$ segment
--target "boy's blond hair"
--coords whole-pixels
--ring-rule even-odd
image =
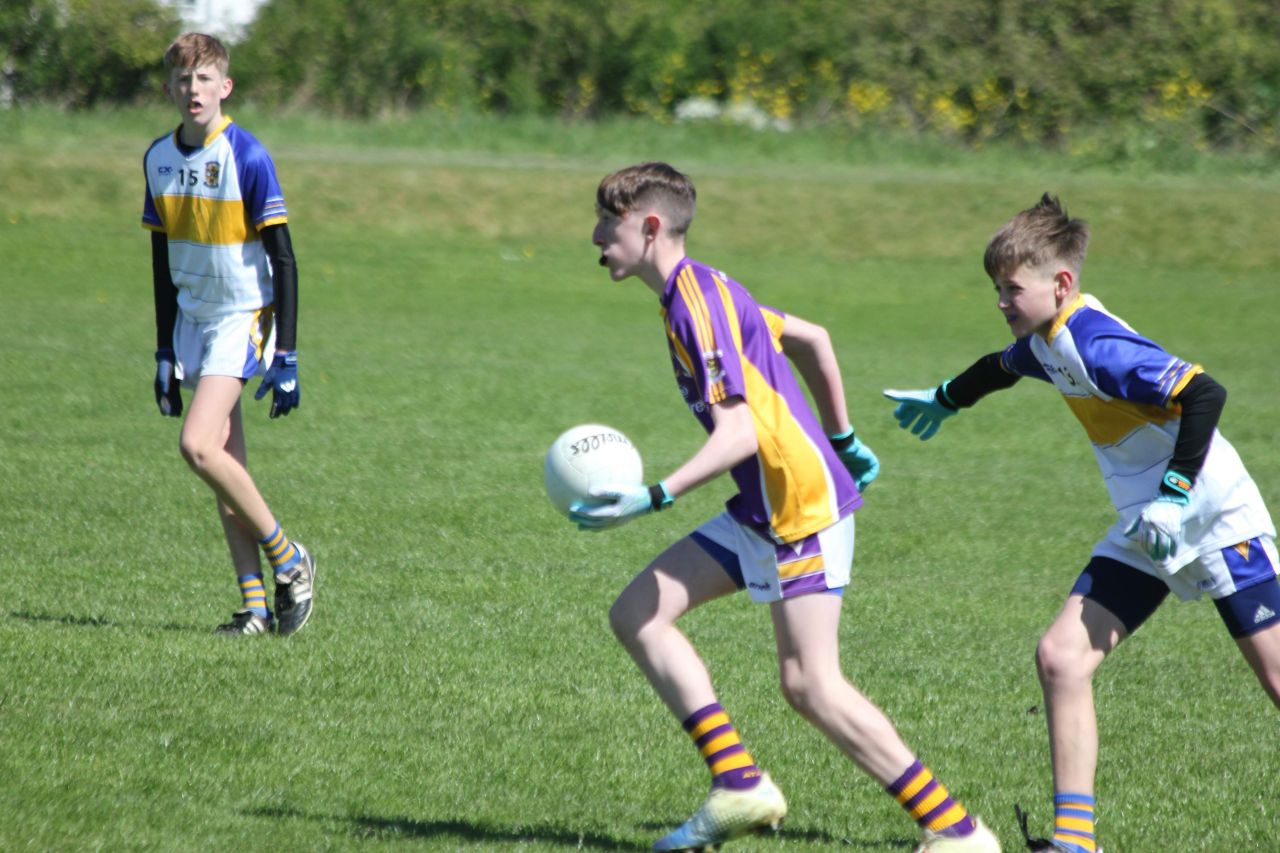
[[[987,275],[994,281],[1008,278],[1022,265],[1039,266],[1056,259],[1066,264],[1078,279],[1085,259],[1089,237],[1089,225],[1083,220],[1070,218],[1057,197],[1045,192],[1038,204],[1017,214],[996,233],[987,246],[984,258],[984,265]]]
[[[216,37],[201,33],[189,32],[181,35],[170,44],[164,55],[164,66],[166,71],[170,72],[175,69],[195,68],[212,63],[224,77],[229,71],[229,52],[223,43]]]
[[[670,165],[660,162],[648,162],[622,169],[605,177],[597,188],[597,210],[619,217],[644,207],[656,207],[666,215],[665,228],[676,235],[682,236],[686,233],[693,219],[696,207],[696,191],[690,179]]]

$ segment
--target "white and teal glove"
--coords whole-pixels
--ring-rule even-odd
[[[935,435],[944,420],[956,414],[958,409],[946,395],[947,380],[935,389],[906,391],[887,389],[883,392],[886,397],[899,403],[893,414],[902,429],[910,428],[913,435],[919,436],[922,441],[928,440]]]
[[[879,474],[880,464],[876,456],[855,434],[855,430],[851,428],[846,432],[827,436],[843,464],[853,477],[859,491],[864,491]]]
[[[590,496],[606,502],[599,504],[574,503],[569,509],[569,518],[582,530],[598,531],[618,526],[647,513],[659,511],[673,504],[674,500],[667,492],[663,483],[659,482],[651,486],[637,485],[607,485],[590,489]]]
[[[1186,477],[1171,470],[1164,473],[1159,495],[1147,505],[1125,534],[1129,538],[1138,541],[1153,560],[1161,561],[1176,555],[1182,535],[1184,510],[1189,503],[1192,484]]]

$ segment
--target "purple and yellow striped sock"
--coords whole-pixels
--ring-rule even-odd
[[[736,730],[727,714],[718,703],[712,703],[689,716],[683,723],[683,727],[693,740],[711,772],[713,786],[740,790],[752,788],[758,783],[761,774],[752,757],[745,749]]]
[[[967,836],[974,831],[975,825],[965,809],[950,796],[947,790],[920,761],[916,760],[896,781],[886,788],[922,829],[957,837]]]
[[[301,560],[297,550],[277,523],[274,531],[268,536],[259,540],[263,550],[275,574],[278,575],[294,567]]]
[[[1054,797],[1055,811],[1055,819],[1053,840],[1073,853],[1096,853],[1097,847],[1094,829],[1095,815],[1095,798],[1089,795],[1066,792],[1057,792]]]
[[[266,596],[263,581],[263,573],[256,573],[239,576],[238,581],[242,596],[242,606],[252,611],[263,618],[267,618],[269,614],[266,603]]]

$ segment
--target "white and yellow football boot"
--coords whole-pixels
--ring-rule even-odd
[[[723,842],[748,834],[776,830],[787,813],[787,804],[781,792],[765,772],[754,787],[744,790],[713,788],[701,808],[684,824],[654,843],[654,851],[716,851]]]
[[[949,836],[925,830],[920,845],[916,848],[915,853],[1000,853],[1001,847],[997,838],[981,821],[974,817],[975,830],[968,835],[961,837]]]

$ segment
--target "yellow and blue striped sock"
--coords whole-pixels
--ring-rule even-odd
[[[275,574],[278,575],[294,567],[300,560],[300,554],[277,523],[275,530],[268,536],[259,541],[266,556]]]
[[[266,603],[266,595],[263,583],[263,574],[259,572],[240,576],[238,581],[242,596],[243,607],[252,611],[263,618],[267,618],[269,614]]]
[[[1065,792],[1057,792],[1054,797],[1055,810],[1054,841],[1073,853],[1096,853],[1097,849],[1094,827],[1095,817],[1095,799],[1090,795]]]

